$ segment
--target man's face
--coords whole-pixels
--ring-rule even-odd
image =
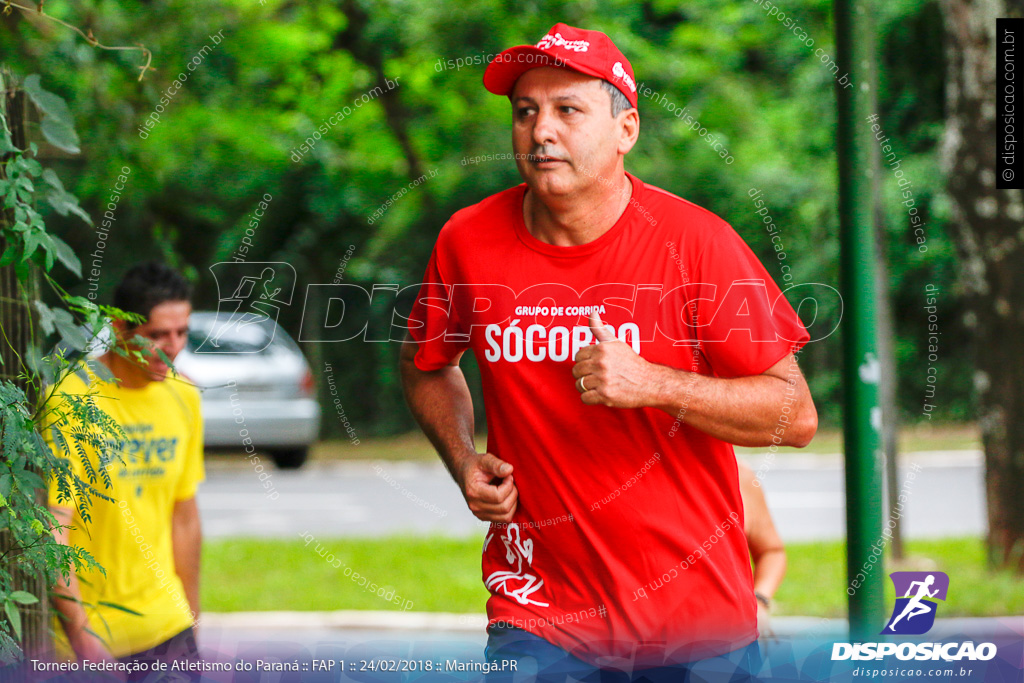
[[[636,116],[635,110],[628,110],[613,119],[609,93],[602,88],[600,80],[569,70],[551,67],[540,67],[525,72],[517,81],[511,97],[513,113],[513,146],[519,171],[531,189],[542,195],[566,195],[585,189],[598,181],[598,174],[607,179],[618,162],[619,155],[628,152],[636,138],[628,132],[626,119]]]
[[[136,334],[151,340],[153,349],[159,348],[172,362],[186,345],[191,305],[188,301],[165,301],[153,307],[147,321],[125,334],[129,339]],[[166,377],[169,368],[154,350],[154,355],[147,355],[142,363],[149,362],[144,367],[152,380],[163,381]]]

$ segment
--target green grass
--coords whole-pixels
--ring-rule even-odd
[[[928,451],[959,450],[982,450],[979,428],[973,424],[947,425],[933,426],[927,422],[915,425],[905,426],[899,432],[899,449],[901,453]],[[843,453],[842,431],[835,429],[820,428],[807,448],[801,449],[781,447],[780,452],[791,452],[798,453],[802,451],[822,454]],[[736,447],[736,453],[759,453],[767,450],[763,448]]]
[[[395,594],[414,603],[410,611],[482,613],[488,594],[482,583],[480,563],[482,539],[417,538],[396,536],[378,540],[338,539],[316,539],[307,546],[302,539],[277,541],[224,539],[204,542],[201,580],[203,609],[216,612],[295,610],[400,610],[402,606],[388,602],[345,575],[346,567],[380,586],[395,590]],[[341,564],[340,569],[327,562],[331,552]],[[326,549],[324,559],[315,551],[318,543]]]
[[[985,567],[985,549],[982,539],[969,538],[908,542],[907,558],[897,566],[889,559],[886,571],[909,570],[940,570],[950,575],[949,595],[940,609],[940,617],[1024,615],[1024,577],[1014,577],[1008,572],[990,572]],[[844,546],[839,542],[792,545],[787,548],[789,564],[786,577],[776,596],[776,614],[836,617],[846,617],[846,588]],[[894,599],[894,590],[891,582],[885,573],[885,606],[892,606]]]
[[[439,457],[430,443],[422,432],[416,431],[402,435],[387,437],[372,437],[360,440],[360,444],[352,445],[348,440],[329,440],[320,442],[313,446],[310,456],[313,461],[358,460],[378,460],[395,461],[410,460],[432,462],[440,462]],[[476,438],[477,449],[481,452],[486,451],[486,434],[478,434]]]
[[[203,609],[214,612],[284,610],[398,610],[401,606],[385,601],[343,574],[345,566],[414,603],[410,610],[469,613],[483,613],[487,595],[481,581],[480,539],[392,537],[372,540],[318,539],[306,546],[302,540],[278,541],[221,539],[203,544],[202,591]],[[995,573],[986,571],[983,542],[978,539],[946,539],[935,541],[916,541],[906,544],[910,559],[901,567],[887,566],[888,571],[899,569],[936,569],[950,574],[950,594],[941,609],[941,617],[1024,615],[1024,579],[1002,572]],[[776,614],[842,618],[846,612],[844,547],[839,541],[790,545],[788,574],[776,597]],[[314,551],[318,542],[344,564],[337,570]],[[886,606],[893,603],[892,586],[886,575]]]

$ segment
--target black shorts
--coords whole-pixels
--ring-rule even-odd
[[[691,663],[625,672],[602,669],[582,661],[568,652],[527,631],[512,626],[498,626],[490,628],[485,657],[493,668],[485,676],[486,683],[517,683],[524,680],[533,683],[565,683],[573,681],[588,683],[689,683],[693,681],[719,681],[723,683],[749,683],[756,680],[756,675],[761,666],[761,657],[757,640],[747,646],[721,656]]]
[[[199,671],[181,670],[171,670],[172,661],[183,661],[198,662],[200,658],[193,629],[190,627],[171,638],[151,648],[134,654],[119,658],[120,662],[127,664],[138,664],[140,670],[129,673],[127,679],[128,683],[146,683],[160,681],[168,682],[175,681],[200,681]],[[167,667],[161,666],[159,671],[155,671],[153,665],[158,660]]]

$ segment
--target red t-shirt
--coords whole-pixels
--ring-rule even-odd
[[[637,668],[692,661],[737,649],[756,639],[756,609],[733,446],[696,430],[657,408],[623,409],[583,405],[571,373],[576,350],[593,341],[586,317],[596,305],[604,322],[648,361],[722,378],[759,375],[810,339],[799,319],[754,254],[728,224],[714,214],[627,174],[633,184],[630,204],[612,228],[591,243],[567,247],[545,244],[528,233],[523,218],[524,183],[456,213],[440,232],[409,322],[410,335],[420,344],[414,363],[424,372],[441,368],[460,352],[472,347],[480,366],[488,428],[488,451],[513,465],[519,497],[513,524],[492,524],[483,545],[483,578],[491,596],[487,604],[489,624],[504,623],[525,629],[591,663],[607,667],[623,661]]]

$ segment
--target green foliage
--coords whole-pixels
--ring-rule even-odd
[[[35,604],[43,598],[14,588],[18,576],[44,576],[48,586],[73,571],[102,570],[91,555],[81,548],[64,546],[55,540],[53,532],[65,528],[36,497],[37,491],[55,485],[60,502],[76,510],[86,524],[93,499],[114,500],[100,490],[112,486],[108,469],[119,461],[120,445],[126,437],[120,426],[97,406],[92,394],[72,395],[60,390],[61,379],[72,371],[85,375],[85,367],[108,381],[112,373],[98,360],[71,361],[61,353],[40,356],[36,347],[26,360],[4,333],[3,340],[18,357],[20,368],[8,368],[9,375],[17,372],[18,383],[5,379],[0,382],[0,529],[8,535],[8,544],[0,561],[0,602],[5,619],[0,619],[0,664],[19,657],[22,622],[18,606]],[[99,306],[83,297],[69,295],[50,274],[57,262],[80,277],[81,263],[68,243],[47,232],[40,206],[44,201],[61,216],[74,216],[91,225],[92,221],[52,169],[43,168],[38,159],[38,148],[33,142],[26,151],[15,147],[11,139],[7,112],[0,109],[0,144],[5,159],[0,167],[0,204],[3,208],[0,235],[4,248],[0,264],[14,266],[22,299],[29,301],[29,282],[39,275],[62,305],[53,306],[34,300],[34,321],[46,336],[56,336],[63,347],[81,352],[94,343],[113,318],[139,320],[112,307]],[[25,91],[43,114],[42,132],[50,143],[68,152],[77,151],[78,140],[68,107],[60,97],[41,88],[39,76],[25,78]],[[127,358],[141,359],[145,343],[140,350],[121,346],[113,350]],[[76,458],[82,463],[87,478],[81,479],[70,464]],[[44,399],[34,406],[23,387]],[[56,454],[40,435],[46,431],[52,436]],[[94,466],[88,450],[97,453],[99,466]]]
[[[40,75],[34,74],[25,78],[23,84],[24,90],[36,105],[43,116],[41,128],[43,134],[49,142],[58,148],[72,154],[80,153],[78,136],[74,129],[74,121],[69,108],[62,98],[43,89],[40,84]],[[85,221],[92,223],[86,214],[80,213]]]
[[[55,456],[39,434],[39,415],[31,410],[23,389],[6,380],[0,383],[0,439],[3,455],[0,461],[0,528],[9,534],[9,546],[0,561],[0,600],[8,619],[0,624],[0,660],[9,661],[17,652],[14,640],[20,638],[20,620],[16,606],[31,604],[42,598],[13,589],[16,575],[44,575],[48,585],[54,583],[58,575],[67,576],[71,569],[101,569],[87,552],[80,548],[61,545],[54,540],[53,531],[62,527],[45,506],[36,503],[36,491],[47,487],[39,472],[56,483],[62,492],[74,487],[78,493],[77,504],[72,504],[87,520],[91,494],[110,500],[92,485],[97,479],[85,483],[73,473],[67,460]],[[72,404],[71,412],[84,413],[77,405],[83,397],[69,397]],[[90,416],[104,424],[102,417],[91,410]],[[60,430],[54,425],[54,434],[60,434]]]

